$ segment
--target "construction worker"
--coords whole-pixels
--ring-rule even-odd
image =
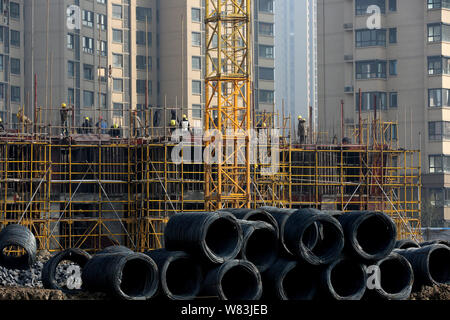
[[[305,125],[306,120],[300,115],[298,118],[298,135],[300,144],[304,144],[306,142]]]
[[[4,132],[5,130],[3,123],[2,118],[0,118],[0,132]]]
[[[25,115],[22,109],[21,108],[17,114],[17,117],[20,123],[24,125],[25,132],[26,131],[28,131],[28,126],[31,126],[33,122]]]
[[[84,134],[88,134],[91,133],[91,129],[92,125],[91,121],[89,117],[85,117],[84,121],[82,125],[83,131]]]
[[[139,137],[141,132],[140,132],[142,128],[143,127],[142,122],[138,114],[137,110],[134,110],[133,114],[134,118],[134,132],[136,137]]]
[[[218,128],[219,124],[219,120],[217,114],[214,119],[214,124],[215,128],[219,129],[220,131],[220,128]]]
[[[106,134],[107,128],[107,123],[103,118],[101,115],[99,118],[99,120],[96,124],[97,132],[101,133],[102,134]]]
[[[176,113],[173,109],[171,112],[171,118],[169,122],[170,133],[172,134],[176,129],[178,121],[177,122]]]
[[[110,133],[110,135],[114,138],[120,138],[121,136],[121,131],[119,126],[115,123],[111,126]]]
[[[191,128],[190,129],[190,124],[186,115],[183,115],[183,120],[181,122],[181,128],[183,132],[189,132]]]
[[[61,121],[62,135],[66,136],[68,135],[67,124],[68,112],[66,103],[62,103],[61,105],[60,114]]]

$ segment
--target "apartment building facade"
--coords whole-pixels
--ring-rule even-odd
[[[4,123],[9,123],[13,126],[17,126],[17,116],[12,116],[17,114],[25,101],[24,80],[24,18],[22,9],[23,7],[23,1],[0,1],[0,96],[0,117]]]
[[[275,108],[275,37],[275,9],[274,0],[253,0],[254,22],[253,32],[254,36],[253,42],[254,56],[253,60],[254,70],[253,78],[254,84],[254,94],[255,110],[258,112],[272,112]]]
[[[375,108],[379,119],[395,123],[388,132],[392,139],[398,141],[399,146],[422,151],[421,161],[423,190],[422,195],[424,208],[433,208],[437,213],[435,224],[448,223],[450,218],[450,119],[448,95],[450,84],[448,57],[450,53],[450,6],[448,1],[434,0],[318,0],[319,131],[326,131],[331,136],[341,137],[341,99],[344,104],[343,123],[345,136],[355,139],[354,131],[359,125],[359,106],[361,100],[361,118],[369,123],[375,116]],[[374,11],[368,6],[376,6]],[[359,89],[363,93],[360,100]]]

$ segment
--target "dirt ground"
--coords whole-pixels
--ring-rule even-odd
[[[450,300],[450,285],[439,285],[441,286],[429,287],[424,287],[421,292],[414,293],[411,295],[410,300]]]
[[[0,288],[0,301],[15,300],[56,300],[110,300],[110,298],[103,294],[99,293],[98,294],[84,293],[69,296],[58,290],[37,289],[27,288]],[[450,285],[440,285],[442,286],[430,287],[424,287],[421,292],[413,293],[410,298],[410,300],[450,300]]]

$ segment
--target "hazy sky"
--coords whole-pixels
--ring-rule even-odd
[[[306,118],[308,116],[307,81],[307,10],[305,0],[275,0],[276,19],[275,24],[275,52],[276,102],[278,110],[281,110],[282,101],[285,100],[285,113],[291,113],[293,118],[296,120],[299,114]]]

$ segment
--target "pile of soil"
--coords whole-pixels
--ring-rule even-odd
[[[0,300],[10,300],[8,301],[15,300],[57,300],[61,301],[66,299],[66,296],[59,290],[36,289],[34,288],[20,288],[6,287],[4,288],[0,288]]]
[[[423,287],[421,291],[416,293],[413,293],[410,298],[410,300],[450,300],[450,285],[438,285],[440,286],[428,287]]]

